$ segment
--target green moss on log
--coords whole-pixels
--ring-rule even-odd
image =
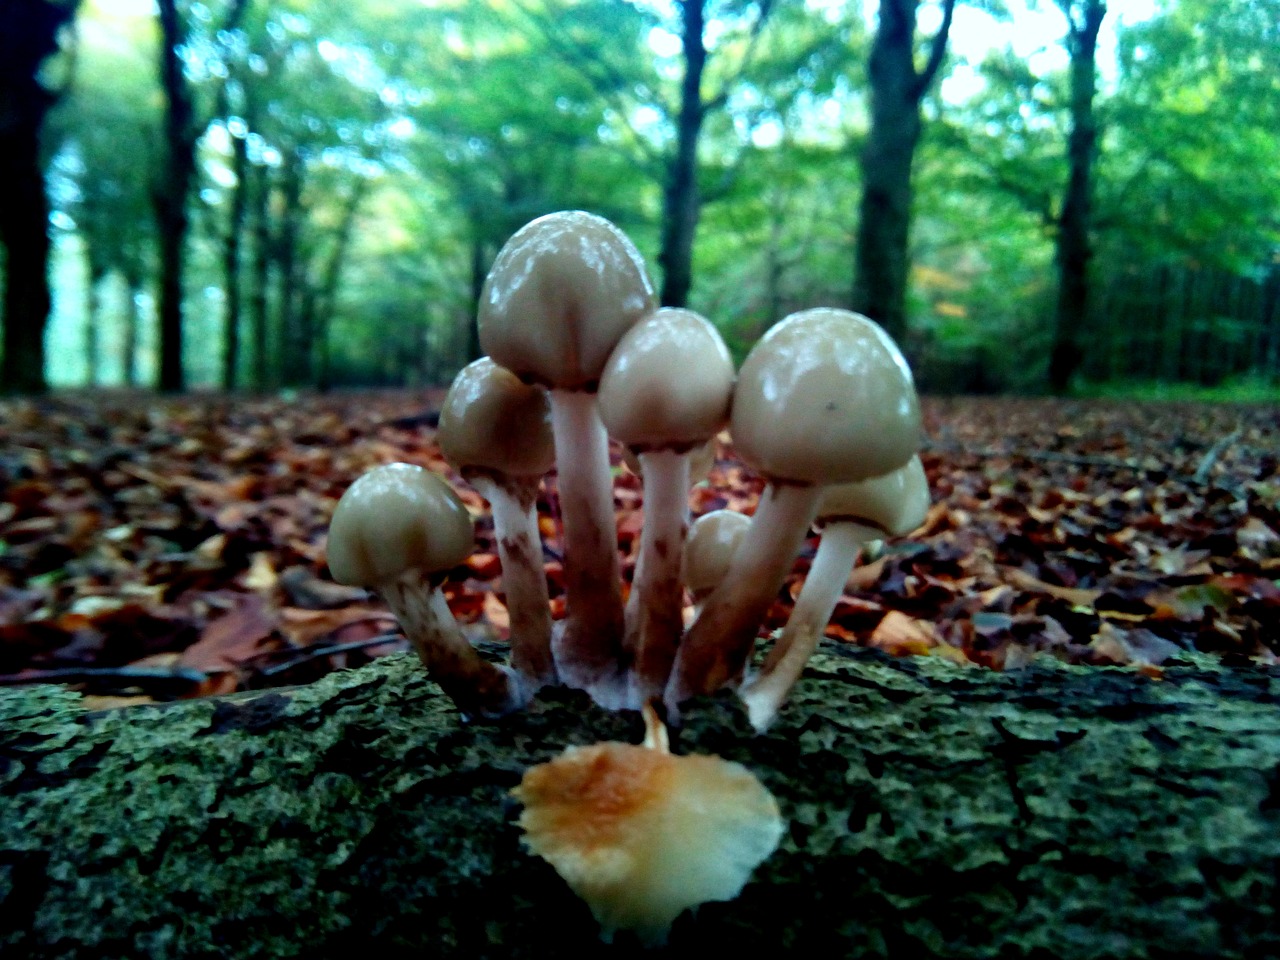
[[[1003,675],[923,658],[891,660],[865,650],[822,656],[769,736],[753,737],[734,698],[723,696],[696,706],[674,743],[679,752],[713,752],[745,763],[773,790],[790,825],[782,846],[734,903],[709,905],[677,922],[666,957],[779,948],[837,956],[1064,957],[1270,956],[1280,954],[1280,677],[1265,669],[1222,670],[1200,662],[1171,666],[1160,681],[1124,671],[1043,664]],[[637,716],[605,714],[571,692],[551,691],[531,709],[500,724],[465,726],[411,660],[397,657],[291,692],[85,714],[76,695],[48,687],[0,692],[0,952],[6,957],[340,957],[356,951],[384,957],[553,957],[600,950],[590,915],[546,864],[522,852],[510,791],[527,767],[574,743],[641,737]],[[622,937],[611,955],[640,953]]]

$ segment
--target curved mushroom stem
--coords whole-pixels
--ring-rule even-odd
[[[467,477],[477,491],[490,502],[502,571],[502,585],[511,619],[511,664],[532,691],[556,682],[556,672],[551,651],[552,620],[536,511],[538,478],[510,477],[497,478],[480,472]]]
[[[626,609],[626,647],[635,652],[633,704],[639,705],[662,694],[669,677],[683,631],[683,598],[682,549],[688,525],[689,453],[655,449],[640,454],[644,483],[644,520],[633,588]]]
[[[610,708],[620,706],[620,656],[622,652],[623,616],[607,434],[599,416],[593,393],[552,389],[550,395],[563,532],[564,569],[567,615],[563,630],[553,637],[552,645],[558,673],[565,684],[589,691],[601,705]]]
[[[524,707],[530,696],[512,671],[483,659],[462,634],[441,590],[430,578],[417,571],[412,571],[380,587],[380,592],[397,618],[432,680],[438,684],[466,717],[495,718]]]
[[[706,601],[701,612],[680,647],[664,698],[673,718],[680,703],[700,693],[710,693],[742,675],[761,622],[770,607],[803,542],[816,512],[820,491],[817,485],[776,484],[771,481],[762,495],[750,527],[737,550],[725,579]]]
[[[824,528],[816,556],[786,625],[758,675],[750,678],[739,691],[753,727],[759,732],[765,731],[773,721],[821,639],[864,542],[884,535],[859,524],[838,522]]]

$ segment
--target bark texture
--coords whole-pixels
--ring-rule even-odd
[[[603,713],[576,694],[547,690],[530,709],[499,724],[466,726],[408,657],[388,660],[298,690],[85,715],[75,694],[45,686],[0,694],[0,951],[7,957],[423,957],[697,956],[1204,957],[1275,956],[1280,949],[1280,673],[1270,668],[1227,670],[1202,662],[1167,666],[1162,681],[1115,669],[1069,668],[1050,662],[1003,675],[923,657],[892,661],[875,652],[848,650],[819,657],[771,733],[753,737],[737,701],[727,695],[695,705],[673,742],[677,752],[713,752],[749,765],[777,797],[790,828],[739,899],[680,917],[667,948],[644,953],[625,935],[606,952],[589,914],[547,864],[522,851],[510,791],[528,765],[553,757],[564,745],[641,737],[637,715]]]

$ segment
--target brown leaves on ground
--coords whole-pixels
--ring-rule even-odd
[[[477,517],[477,552],[451,575],[445,591],[459,620],[479,637],[504,637],[508,620],[486,504],[449,469],[434,442],[432,410],[440,394],[398,392],[280,400],[96,394],[0,404],[0,684],[62,679],[96,693],[168,698],[298,682],[405,646],[378,598],[330,581],[323,559],[327,522],[340,494],[361,472],[379,463],[406,459],[448,476]],[[855,570],[827,633],[847,642],[1007,669],[1044,655],[1072,662],[1135,665],[1155,675],[1168,657],[1190,649],[1272,663],[1280,643],[1280,416],[1275,409],[1022,400],[962,400],[926,402],[930,443],[923,457],[936,502],[924,526]],[[725,507],[751,512],[762,485],[723,442],[715,469],[690,497],[695,514]],[[619,543],[628,577],[638,549],[643,495],[639,479],[616,467]],[[554,613],[563,615],[553,483],[539,506]],[[813,537],[768,619],[781,627],[817,546]]]

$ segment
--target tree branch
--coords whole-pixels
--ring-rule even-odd
[[[925,67],[917,76],[915,87],[916,100],[920,99],[932,83],[945,57],[950,29],[952,24],[955,5],[955,0],[945,0],[943,7],[943,20],[931,41],[929,54]]]

